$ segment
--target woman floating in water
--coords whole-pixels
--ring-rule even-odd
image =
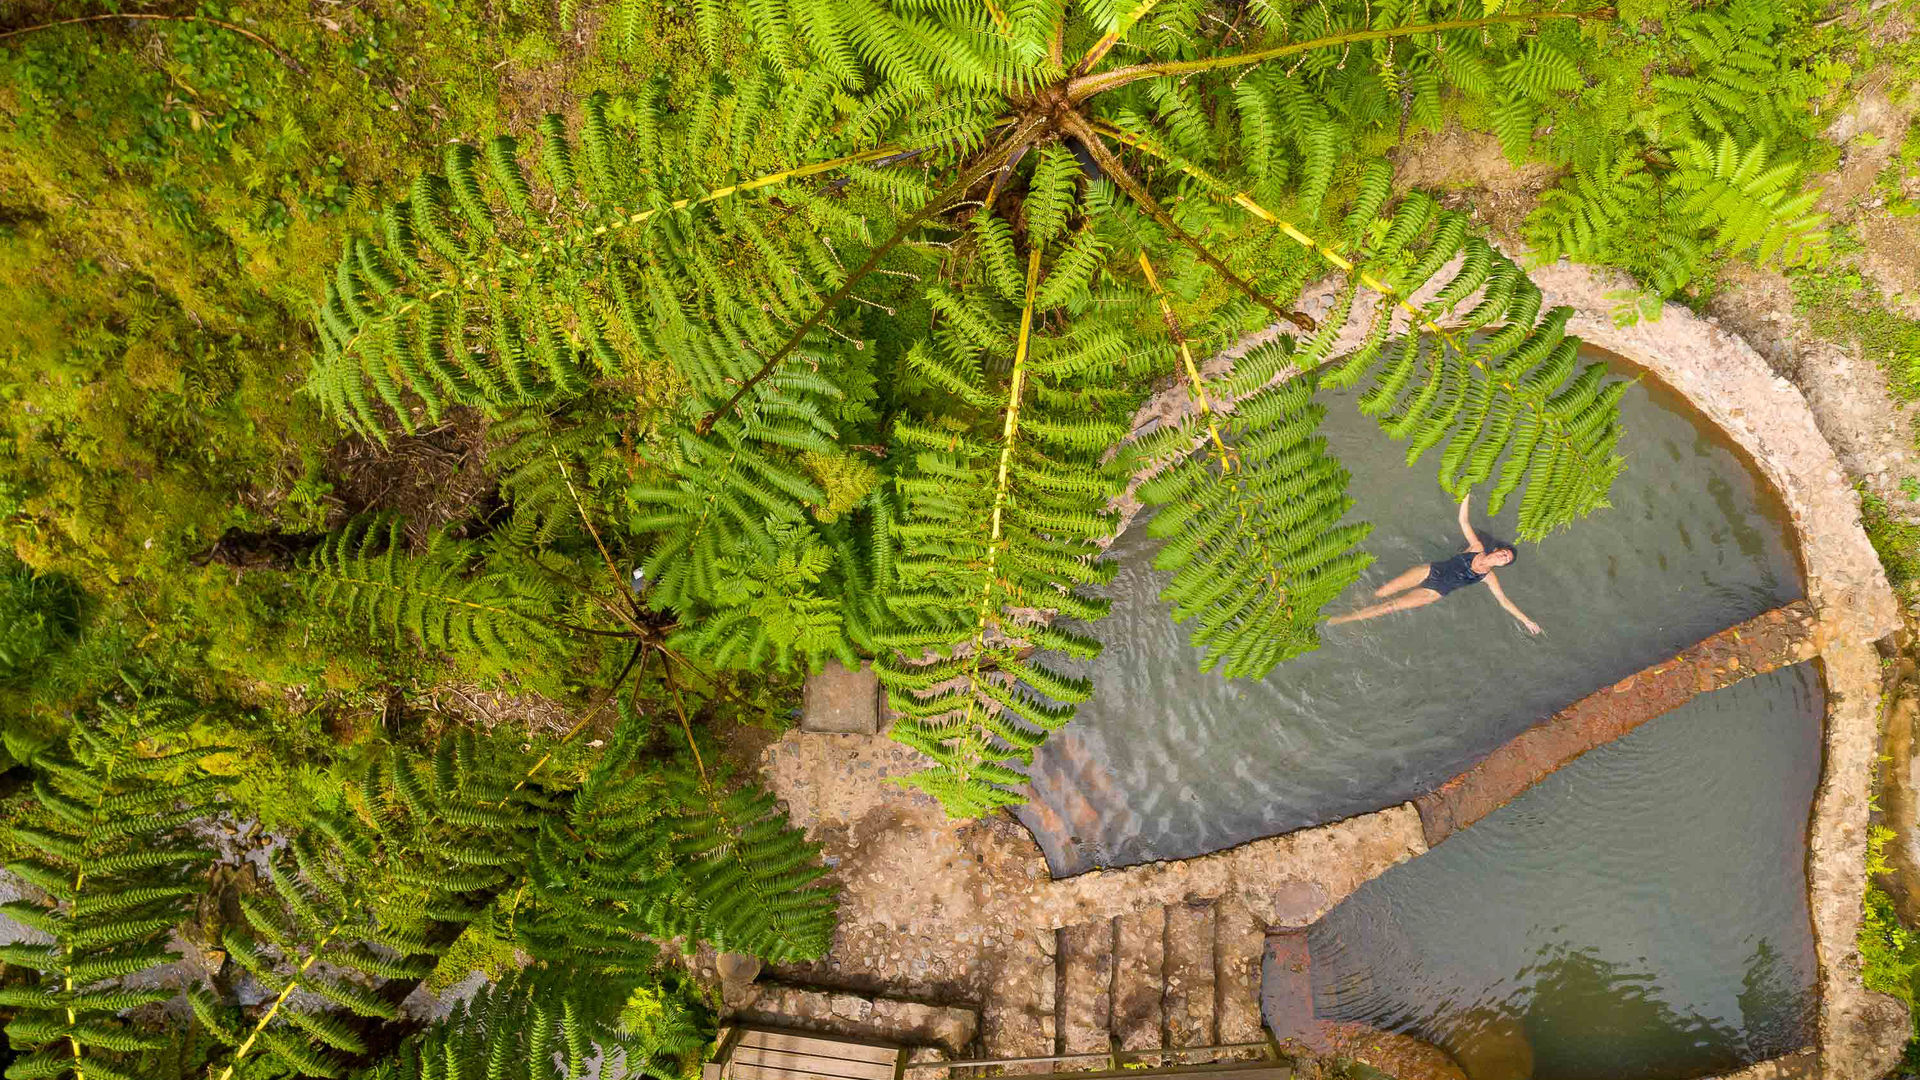
[[[1505,594],[1493,572],[1495,568],[1512,564],[1516,556],[1513,546],[1496,542],[1489,548],[1469,523],[1470,495],[1460,503],[1459,524],[1467,543],[1466,551],[1445,560],[1416,566],[1387,582],[1375,591],[1375,597],[1394,598],[1330,619],[1331,625],[1373,618],[1430,604],[1455,590],[1484,580],[1501,606],[1531,634],[1542,633],[1541,627],[1522,612]]]

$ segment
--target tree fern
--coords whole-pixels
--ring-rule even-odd
[[[1776,139],[1808,122],[1802,115],[1809,100],[1819,94],[1819,81],[1810,73],[1785,65],[1779,38],[1790,29],[1790,16],[1776,5],[1745,0],[1718,10],[1696,11],[1673,21],[1670,40],[1678,62],[1651,77],[1656,96],[1652,109],[1652,126],[1707,139],[1729,134],[1744,143]]]
[[[73,727],[65,747],[32,756],[34,798],[44,816],[37,825],[13,825],[10,839],[31,854],[6,867],[34,888],[39,898],[7,902],[0,910],[45,940],[0,946],[0,960],[38,976],[0,990],[0,1003],[16,1011],[5,1029],[11,1047],[24,1053],[7,1066],[6,1075],[17,1080],[57,1077],[133,1080],[132,1055],[167,1046],[167,1037],[142,1031],[122,1018],[130,1010],[174,997],[173,990],[123,987],[121,978],[172,961],[167,935],[200,890],[199,869],[212,855],[184,834],[185,825],[208,811],[219,781],[198,773],[196,762],[215,748],[168,745],[196,718],[195,709],[175,699],[149,698],[126,706],[103,700]]]
[[[1622,322],[1659,310],[1662,300],[1692,286],[1714,258],[1741,256],[1791,267],[1822,259],[1826,243],[1821,217],[1810,212],[1819,192],[1801,187],[1811,169],[1803,159],[1813,134],[1815,110],[1807,104],[1823,90],[1816,75],[1789,60],[1797,15],[1765,0],[1735,0],[1671,18],[1668,33],[1648,40],[1644,73],[1637,67],[1630,85],[1602,87],[1590,111],[1559,110],[1553,144],[1569,166],[1557,186],[1545,192],[1527,224],[1527,236],[1545,258],[1565,257],[1619,267],[1640,279],[1647,291],[1615,312]]]
[[[1051,612],[1086,621],[1104,616],[1107,604],[1072,591],[1110,579],[1114,568],[1100,561],[1101,542],[1113,534],[1114,518],[1107,505],[1116,485],[1099,467],[1100,452],[1124,434],[1124,426],[1096,414],[1105,403],[1094,388],[1123,362],[1118,339],[1104,339],[1092,323],[1082,333],[1035,334],[1035,323],[1072,291],[1040,276],[1044,250],[1036,245],[1012,288],[990,276],[986,289],[967,295],[942,290],[930,297],[954,328],[908,358],[921,376],[956,402],[999,418],[997,437],[929,424],[901,422],[895,426],[895,454],[913,462],[897,483],[904,505],[895,528],[900,547],[889,604],[902,626],[878,636],[890,651],[875,665],[897,713],[892,736],[926,753],[935,765],[905,781],[935,795],[959,817],[1021,800],[1012,789],[1025,780],[1013,763],[1027,762],[1044,737],[1072,717],[1072,705],[1088,697],[1089,684],[1020,658],[1030,644],[1084,658],[1099,652],[1093,638],[1047,624]],[[1004,365],[1005,381],[987,373]],[[1017,312],[1017,330],[1004,325]]]
[[[1796,161],[1769,163],[1768,149],[1764,141],[1742,149],[1726,134],[1714,148],[1696,140],[1688,144],[1673,183],[1685,196],[1679,212],[1713,231],[1715,247],[1765,263],[1776,259],[1785,266],[1800,265],[1819,255],[1826,242],[1820,226],[1826,215],[1810,212],[1820,191],[1796,189],[1801,166]]]
[[[667,774],[668,789],[676,802],[666,824],[675,839],[676,874],[685,882],[686,905],[697,915],[692,934],[722,950],[748,953],[778,964],[819,958],[831,944],[836,908],[834,891],[817,883],[826,872],[819,859],[819,848],[788,822],[767,792],[752,783],[729,791],[682,772]]]
[[[1586,80],[1539,26],[1610,17],[1609,10],[1462,12],[1439,3],[1256,5],[1249,19],[1214,26],[1200,4],[705,2],[692,13],[688,71],[541,123],[537,150],[452,148],[329,279],[312,392],[344,423],[370,432],[464,404],[519,436],[581,430],[600,402],[672,388],[623,434],[624,501],[610,506],[618,468],[589,480],[587,452],[556,456],[584,474],[566,493],[591,540],[548,527],[559,491],[528,452],[503,462],[521,512],[503,544],[612,567],[628,604],[624,566],[640,565],[646,619],[680,650],[726,665],[805,664],[872,653],[898,719],[892,732],[932,762],[908,781],[964,815],[1019,801],[1023,764],[1092,689],[1043,655],[1091,656],[1115,497],[1127,481],[1107,461],[1154,379],[1282,319],[1288,340],[1249,356],[1205,393],[1235,413],[1211,422],[1195,458],[1173,433],[1141,448],[1165,480],[1246,510],[1233,536],[1180,536],[1176,513],[1159,525],[1186,581],[1231,562],[1227,593],[1175,601],[1201,621],[1212,666],[1250,675],[1311,644],[1316,609],[1358,570],[1339,469],[1312,439],[1313,391],[1363,385],[1362,406],[1418,457],[1436,448],[1448,491],[1491,482],[1495,501],[1518,497],[1524,534],[1536,537],[1602,505],[1613,474],[1614,392],[1573,364],[1573,346],[1520,271],[1423,196],[1387,207],[1387,178],[1353,173],[1350,151],[1390,125],[1435,122],[1443,92],[1470,96],[1530,142],[1540,115]],[[1332,356],[1357,296],[1321,325],[1286,305],[1329,264],[1380,296],[1361,348]],[[828,490],[837,459],[874,470],[851,496]],[[1324,243],[1280,215],[1347,222]],[[1166,313],[1135,266],[1142,254],[1161,267]],[[1417,290],[1439,282],[1410,325],[1402,318]],[[1316,371],[1314,383],[1284,386],[1287,364]],[[470,560],[457,581],[492,588]]]
[[[1623,266],[1643,279],[1652,295],[1665,298],[1690,284],[1706,257],[1718,253],[1749,256],[1757,262],[1796,266],[1823,258],[1827,244],[1822,215],[1811,210],[1820,192],[1798,189],[1799,164],[1791,161],[1772,163],[1764,142],[1741,149],[1729,133],[1712,145],[1693,139],[1676,152],[1670,165],[1655,170],[1644,154],[1623,150],[1613,161],[1595,170],[1577,170],[1559,186],[1546,192],[1528,223],[1528,235],[1543,259],[1566,257]]]

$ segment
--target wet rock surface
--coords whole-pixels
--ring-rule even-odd
[[[1818,1051],[1812,1047],[1795,1053],[1757,1063],[1739,1071],[1715,1077],[1709,1080],[1809,1080],[1820,1075],[1820,1061]]]
[[[1469,1074],[1444,1050],[1411,1036],[1379,1030],[1359,1023],[1323,1021],[1320,1025],[1322,1043],[1333,1056],[1367,1064],[1399,1080],[1469,1080]],[[1472,1080],[1480,1080],[1479,1073]]]

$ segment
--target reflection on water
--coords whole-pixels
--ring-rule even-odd
[[[1582,758],[1478,825],[1363,887],[1311,930],[1316,1002],[1321,1015],[1414,1033],[1449,1049],[1474,1080],[1658,1080],[1719,1072],[1797,1049],[1812,1040],[1815,963],[1804,881],[1806,819],[1818,772],[1822,694],[1810,665],[1800,665],[1709,694]]]
[[[1776,502],[1718,436],[1663,387],[1642,382],[1623,401],[1628,466],[1613,495],[1613,506],[1536,545],[1522,545],[1519,562],[1499,574],[1508,594],[1548,632],[1530,639],[1481,587],[1412,613],[1325,630],[1323,649],[1280,666],[1266,680],[1229,682],[1198,671],[1197,656],[1157,595],[1169,576],[1150,569],[1154,546],[1141,527],[1130,529],[1114,547],[1122,568],[1110,587],[1114,612],[1093,628],[1107,648],[1087,669],[1096,684],[1096,698],[1042,748],[1034,769],[1035,803],[1021,812],[1059,874],[1155,859],[1193,856],[1258,837],[1380,808],[1432,789],[1505,739],[1597,687],[1612,683],[1706,636],[1801,595],[1802,586]],[[1411,565],[1450,555],[1462,547],[1453,506],[1435,482],[1432,462],[1405,468],[1403,443],[1390,442],[1347,401],[1335,400],[1323,429],[1333,450],[1353,473],[1354,514],[1376,525],[1366,545],[1378,562],[1332,610],[1358,605],[1372,588]],[[1511,511],[1482,527],[1511,538]]]

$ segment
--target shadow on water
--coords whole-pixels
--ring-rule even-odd
[[[1107,649],[1084,670],[1096,683],[1096,698],[1043,747],[1033,768],[1035,803],[1021,812],[1058,874],[1200,853],[1401,802],[1433,788],[1512,735],[1597,687],[1608,685],[1708,635],[1802,595],[1802,583],[1781,506],[1732,447],[1667,387],[1643,380],[1623,400],[1627,465],[1608,509],[1521,551],[1519,562],[1499,574],[1508,592],[1548,633],[1530,639],[1481,587],[1409,614],[1325,629],[1322,649],[1282,665],[1263,681],[1228,681],[1198,671],[1198,655],[1157,596],[1169,576],[1150,568],[1156,546],[1137,523],[1114,546],[1121,568],[1109,588],[1113,613],[1093,628]],[[1375,586],[1409,566],[1451,555],[1462,547],[1453,504],[1435,482],[1432,459],[1408,469],[1402,444],[1388,440],[1346,400],[1332,400],[1322,433],[1353,476],[1354,516],[1375,524],[1366,548],[1378,561],[1331,611],[1360,605]],[[1475,525],[1497,537],[1513,537],[1513,510],[1490,521],[1477,511]]]
[[[1449,1049],[1474,1080],[1671,1080],[1725,1071],[1800,1048],[1812,1040],[1816,965],[1805,893],[1806,820],[1818,773],[1823,695],[1810,665],[1798,665],[1702,697],[1572,764],[1475,827],[1361,888],[1310,931],[1318,1013],[1414,1034]]]

